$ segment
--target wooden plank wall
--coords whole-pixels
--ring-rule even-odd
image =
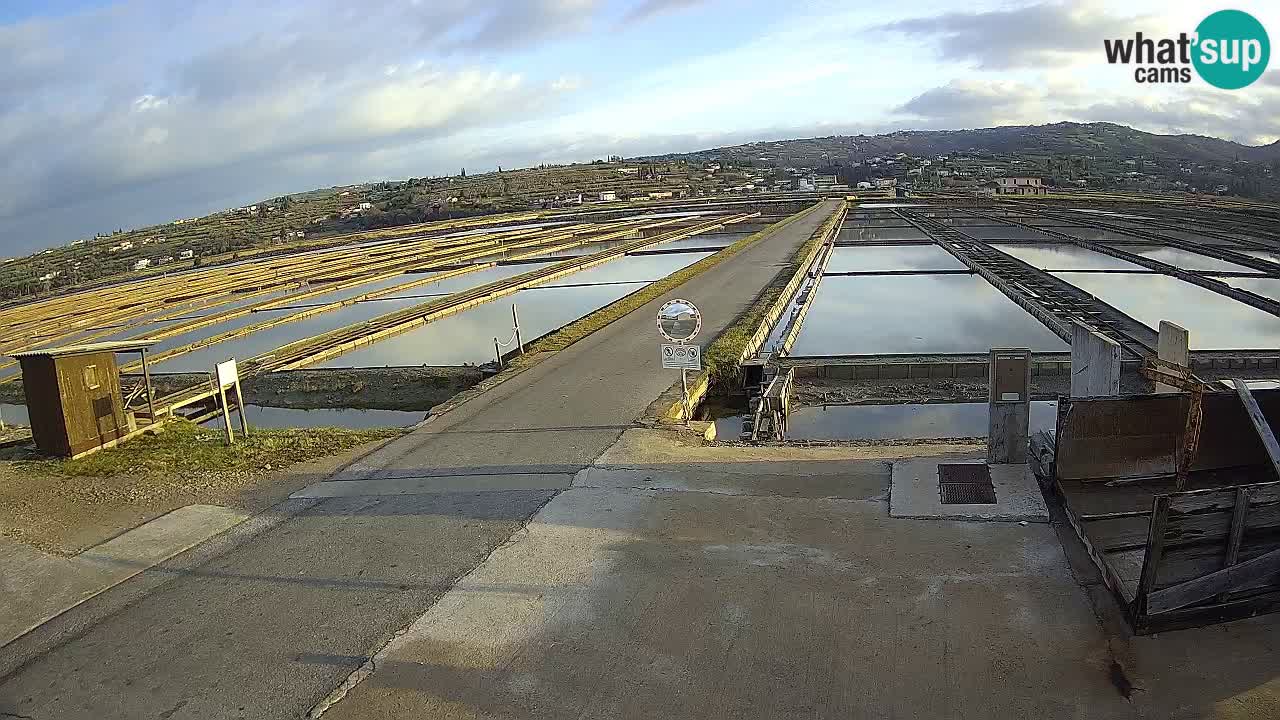
[[[1177,493],[1157,498],[1151,527],[1161,530],[1147,547],[1145,567],[1150,569],[1149,577],[1145,572],[1138,590],[1138,601],[1147,614],[1153,615],[1192,606],[1214,603],[1245,592],[1280,588],[1280,481],[1250,485]]]
[[[1189,395],[1181,393],[1166,395],[1063,399],[1060,403],[1056,460],[1058,478],[1064,480],[1104,480],[1150,476],[1174,472],[1175,461],[1185,423]],[[1269,463],[1267,455],[1249,417],[1234,392],[1207,394],[1204,399],[1204,419],[1199,452],[1193,470],[1217,469]],[[1259,390],[1253,394],[1271,426],[1280,427],[1280,390]]]

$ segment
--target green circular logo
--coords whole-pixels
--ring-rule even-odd
[[[1270,51],[1268,36],[1262,24],[1250,14],[1237,10],[1222,10],[1207,16],[1197,27],[1197,40],[1192,59],[1198,74],[1208,83],[1221,89],[1238,89],[1249,85],[1262,75],[1268,63]]]

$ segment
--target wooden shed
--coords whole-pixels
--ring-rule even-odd
[[[41,451],[49,454],[74,458],[114,445],[136,430],[135,422],[123,398],[116,358],[117,352],[145,352],[155,341],[137,340],[98,343],[33,350],[12,354],[20,362],[28,413],[34,441]]]

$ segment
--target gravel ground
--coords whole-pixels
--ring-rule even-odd
[[[319,428],[302,431],[262,431],[255,433],[253,446],[242,441],[232,450],[223,449],[219,434],[201,429],[184,438],[177,432],[138,439],[119,449],[102,451],[73,462],[41,458],[28,446],[0,450],[0,535],[54,553],[72,555],[177,508],[196,503],[222,505],[257,512],[285,498],[291,492],[321,479],[394,434],[386,431],[362,432]],[[192,443],[208,446],[204,453]]]

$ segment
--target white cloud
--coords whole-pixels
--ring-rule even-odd
[[[957,80],[946,85],[930,89],[898,107],[897,112],[924,121],[926,127],[957,129],[996,125],[1029,124],[1045,114],[1045,93],[1027,84],[1004,81]]]
[[[706,0],[705,12],[692,0],[232,0],[188,3],[123,0],[101,9],[0,27],[0,254],[103,230],[190,215],[317,186],[483,168],[690,150],[749,140],[915,127],[951,127],[1098,119],[1258,141],[1277,136],[1277,70],[1246,92],[1216,93],[1205,88],[1138,88],[1124,73],[1100,63],[1100,33],[1132,33],[1138,17],[1158,27],[1194,25],[1196,11],[1174,3],[1113,10],[1097,2],[1011,6],[1000,0],[974,0],[928,16],[915,3],[852,5],[834,0],[813,0],[782,12],[765,0]],[[697,27],[703,16],[723,18],[714,28]]]
[[[106,227],[92,224],[95,218],[112,217],[124,193],[146,193],[158,220],[210,208],[215,177],[257,175],[237,191],[256,198],[268,187],[301,190],[289,181],[292,157],[307,157],[335,173],[330,182],[353,180],[349,173],[372,150],[415,145],[456,132],[536,116],[552,99],[493,54],[498,32],[513,47],[582,29],[594,7],[594,0],[529,0],[516,11],[504,0],[443,0],[426,4],[379,0],[353,5],[335,0],[294,4],[278,1],[229,0],[218,8],[193,4],[187,14],[154,0],[145,0],[82,15],[0,27],[0,168],[0,239],[25,242],[31,229],[49,226],[52,232],[83,234]]]
[[[640,22],[661,14],[683,10],[698,4],[701,0],[639,0],[626,14],[623,19],[624,22]]]
[[[1145,29],[1149,34],[1159,32],[1164,25],[1155,15],[1134,17],[1114,13],[1108,6],[1095,2],[1044,2],[1014,8],[972,12],[950,12],[932,16],[903,19],[883,24],[880,29],[935,42],[942,59],[972,61],[986,69],[1033,67],[1077,61],[1082,62],[1098,55],[1103,38],[1129,36],[1137,29]]]
[[[1252,145],[1265,144],[1280,138],[1280,85],[1270,75],[1247,93],[1219,90],[1202,85],[1178,86],[1159,93],[1127,93],[1092,89],[1061,77],[1026,83],[988,79],[957,80],[923,92],[895,109],[903,118],[927,128],[968,128],[1008,125],[1044,124],[1065,120],[1085,122],[1113,122],[1156,133],[1210,135]]]
[[[571,92],[579,90],[583,84],[582,76],[574,75],[562,75],[551,83],[550,88],[553,92]]]

